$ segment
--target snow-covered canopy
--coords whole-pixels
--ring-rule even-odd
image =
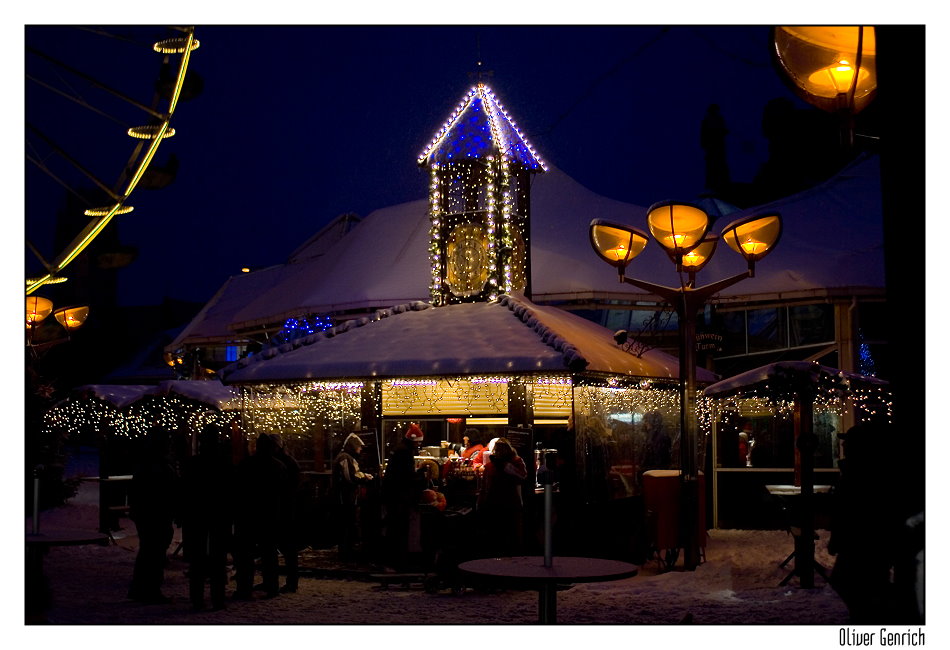
[[[678,374],[678,359],[653,349],[639,358],[619,348],[609,330],[564,310],[536,305],[523,297],[507,296],[495,303],[472,303],[435,307],[420,301],[381,311],[373,317],[350,321],[326,332],[311,335],[241,360],[221,371],[227,383],[286,382],[313,379],[355,379],[494,374],[567,373],[583,371],[635,377],[676,379]],[[713,373],[700,369],[698,380],[706,382],[715,380]]]
[[[94,397],[107,402],[122,410],[147,396],[176,395],[207,404],[221,410],[237,409],[240,405],[240,394],[237,389],[223,385],[219,380],[196,381],[171,380],[161,382],[157,385],[113,385],[91,384],[78,387],[72,392],[75,397]]]
[[[787,390],[806,385],[816,386],[820,383],[833,383],[843,389],[887,386],[888,382],[879,379],[824,366],[814,362],[800,361],[783,361],[765,365],[717,382],[704,389],[704,396],[713,398],[733,396],[756,390],[768,384],[774,388]]]

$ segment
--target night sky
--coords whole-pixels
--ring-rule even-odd
[[[718,103],[729,130],[727,144],[732,180],[750,182],[769,153],[761,128],[762,109],[771,98],[786,97],[801,106],[771,64],[768,26],[613,26],[481,27],[459,26],[196,26],[201,47],[193,53],[191,71],[201,77],[204,91],[195,99],[181,102],[171,123],[177,134],[163,143],[155,162],[161,167],[174,154],[179,164],[175,181],[161,190],[136,189],[129,202],[136,210],[113,221],[108,236],[137,251],[137,258],[117,274],[120,305],[158,304],[165,298],[204,303],[241,266],[257,268],[279,263],[330,220],[344,212],[359,213],[426,197],[426,173],[415,164],[418,156],[472,84],[475,69],[490,72],[486,80],[546,164],[557,167],[597,194],[643,206],[665,199],[693,200],[704,188],[703,154],[699,140],[700,124],[709,104]],[[67,101],[37,83],[26,83],[25,119],[108,184],[114,183],[135,145],[124,133],[126,125],[148,122],[144,112],[53,69],[44,59],[27,53],[25,73],[59,88],[64,80],[89,103],[121,119],[109,118]],[[125,41],[70,27],[26,27],[25,44],[52,56],[148,105],[162,56],[149,51],[152,41],[168,35],[158,28],[107,27],[107,31],[133,40]],[[62,186],[26,162],[26,235],[47,258],[55,258],[55,216],[66,195]],[[51,166],[61,164],[43,139],[27,128],[27,153]],[[27,273],[38,273],[32,253],[26,252]],[[642,226],[643,214],[631,214],[630,223]]]

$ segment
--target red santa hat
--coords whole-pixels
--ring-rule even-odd
[[[423,441],[424,435],[422,431],[418,425],[414,423],[411,423],[405,435],[405,438],[413,442],[420,443]]]

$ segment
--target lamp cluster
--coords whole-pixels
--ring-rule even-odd
[[[695,282],[695,276],[710,260],[720,239],[749,262],[749,275],[754,274],[754,264],[770,252],[778,242],[782,231],[782,220],[778,213],[753,214],[742,217],[727,225],[717,237],[709,235],[711,220],[704,210],[694,204],[666,201],[650,206],[647,215],[647,224],[650,233],[679,270],[690,273],[690,287]],[[626,267],[649,243],[649,236],[641,229],[601,219],[593,219],[589,231],[592,247],[603,260],[617,268],[622,278]]]
[[[68,333],[77,329],[83,325],[88,317],[89,311],[89,306],[74,306],[62,307],[54,310],[52,301],[46,298],[38,296],[26,296],[26,325],[28,332],[27,345],[33,345],[33,332],[51,313],[55,319]]]

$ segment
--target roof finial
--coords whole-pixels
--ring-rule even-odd
[[[486,87],[484,80],[494,75],[493,70],[487,70],[483,69],[483,62],[481,54],[480,41],[480,35],[476,35],[476,69],[473,71],[468,73],[469,79],[473,80],[478,87]]]

